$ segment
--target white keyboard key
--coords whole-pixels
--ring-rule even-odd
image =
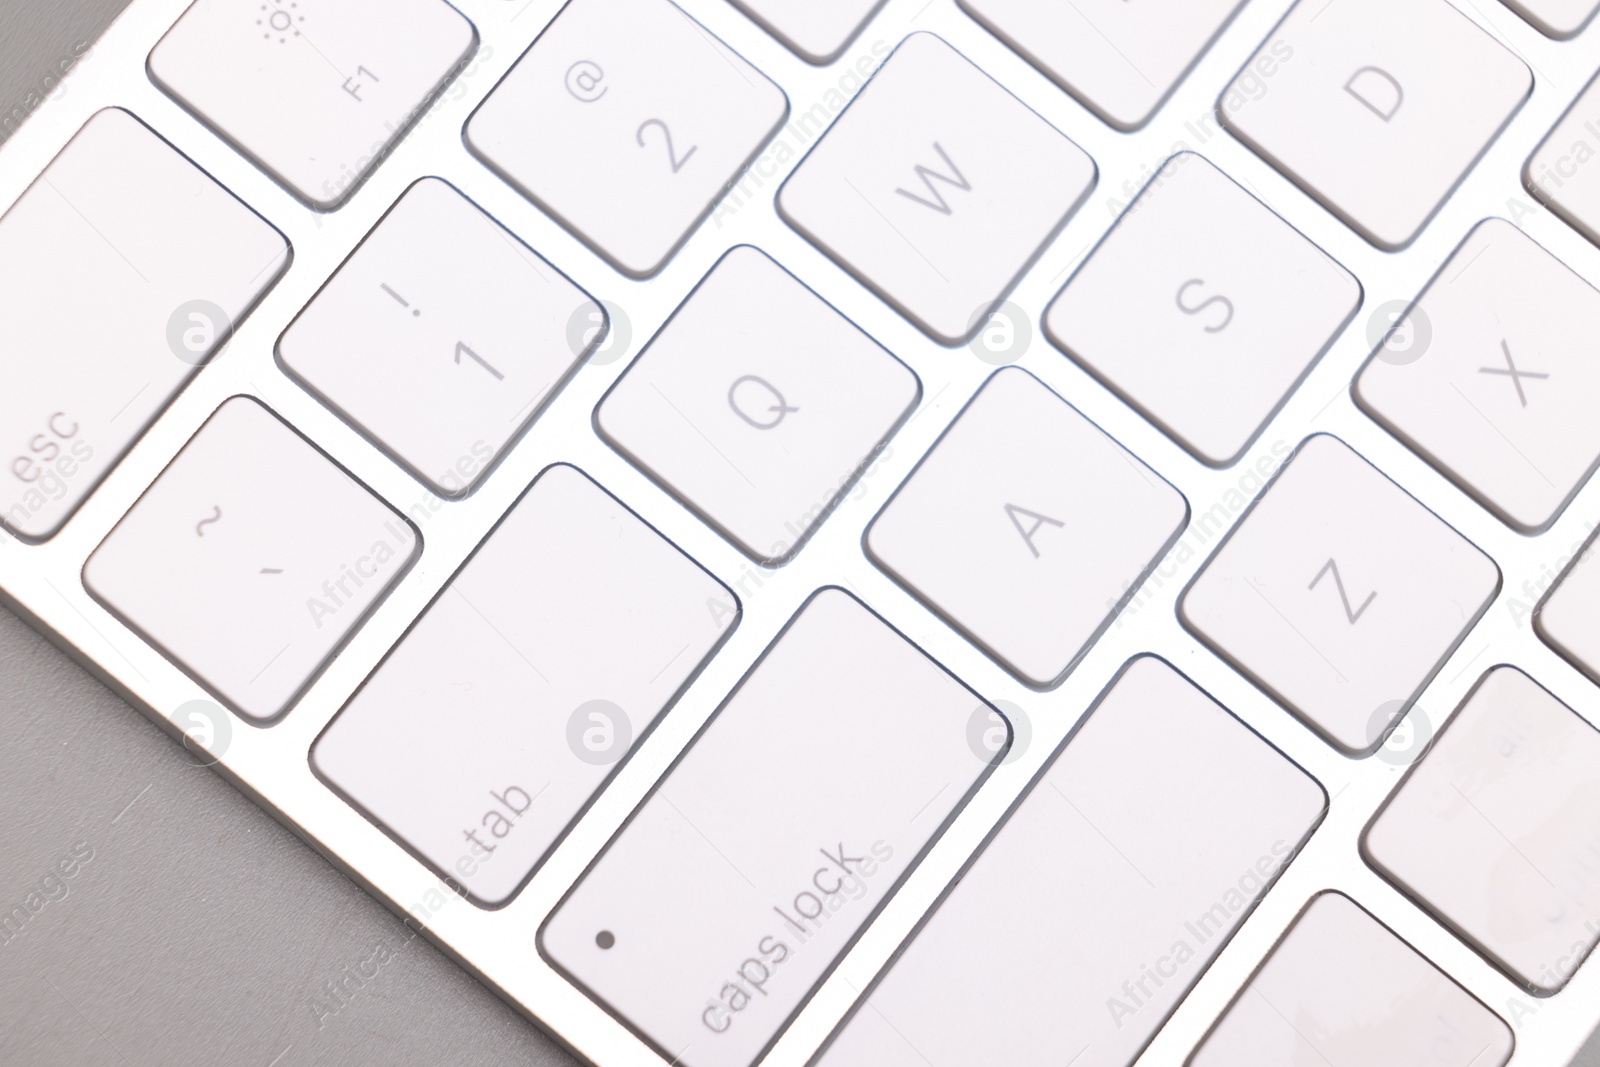
[[[285,711],[421,552],[414,530],[404,519],[253,399],[235,396],[214,413],[90,557],[84,569],[84,586],[109,610],[246,718],[268,720]]]
[[[1187,627],[1335,747],[1350,757],[1371,755],[1499,591],[1500,573],[1492,560],[1339,440],[1319,434],[1306,440],[1183,595],[1178,612]]]
[[[861,470],[879,458],[884,442],[914,406],[921,389],[914,373],[759,250],[741,245],[723,258],[614,387],[597,410],[595,425],[604,438],[753,558],[769,565],[789,558],[832,509]]]
[[[1114,128],[1130,132],[1146,123],[1237,11],[1244,0],[1161,0],[1131,4],[1124,0],[1078,0],[1060,4],[1023,0],[959,0],[962,8]]]
[[[788,222],[939,342],[955,346],[969,339],[1086,197],[1096,176],[1093,161],[1079,148],[946,43],[929,33],[916,33],[899,46],[780,190],[777,206]]]
[[[512,896],[605,779],[731,630],[737,618],[733,594],[576,469],[559,464],[543,473],[318,740],[312,751],[313,766],[324,780],[477,901],[496,906]]]
[[[995,373],[870,525],[864,544],[873,561],[1025,683],[1038,689],[1057,685],[1108,624],[1121,604],[1171,545],[1187,521],[1187,502],[1173,487],[1026,371],[1009,367]]]
[[[1057,345],[1204,462],[1218,467],[1233,464],[1354,314],[1361,301],[1361,286],[1350,273],[1201,156],[1182,152],[1165,165],[1048,309],[1044,325]]]
[[[1237,929],[1323,816],[1327,797],[1318,784],[1160,659],[1140,656],[1127,666],[1076,733],[822,1055],[818,1067],[1063,1067],[1125,1067],[1134,1060]]]
[[[1592,131],[1600,128],[1600,76],[1591,81],[1529,159],[1524,172],[1524,181],[1552,211],[1594,243],[1600,244],[1600,175],[1588,164],[1594,152],[1595,135]]]
[[[1596,541],[1590,539],[1534,614],[1534,626],[1541,639],[1600,684],[1600,566],[1595,563],[1598,555]]]
[[[1529,95],[1533,78],[1528,66],[1444,0],[1300,0],[1224,94],[1218,115],[1231,131],[1378,247],[1394,251],[1409,245]],[[1263,91],[1257,71],[1270,58],[1278,65]]]
[[[458,497],[469,492],[562,387],[588,351],[568,338],[572,321],[603,315],[597,303],[450,185],[434,177],[414,183],[282,335],[277,355],[288,372],[441,496]]]
[[[444,0],[346,0],[328,5],[305,0],[196,0],[151,52],[147,67],[154,82],[300,199],[322,211],[338,207],[393,148],[430,101],[476,49],[477,35],[473,25]]]
[[[968,746],[968,724],[988,705],[853,598],[830,587],[815,594],[726,701],[712,722],[540,930],[540,953],[671,1060],[692,1067],[749,1067],[989,770],[990,754]]]
[[[1600,5],[1593,0],[1503,0],[1509,7],[1545,35],[1557,39],[1566,39],[1574,36],[1587,25]]]
[[[0,347],[9,352],[0,395],[0,523],[24,538],[41,541],[54,535],[93,489],[287,267],[290,248],[279,233],[127,112],[111,108],[95,114],[0,220],[0,291],[7,295],[0,319]]]
[[[1424,758],[1366,830],[1362,850],[1374,867],[1536,996],[1561,990],[1600,939],[1600,881],[1595,862],[1600,852],[1600,732],[1517,669],[1502,666],[1487,673]]]
[[[1593,416],[1600,399],[1600,368],[1586,339],[1600,331],[1600,293],[1510,223],[1492,218],[1475,228],[1398,325],[1397,336],[1432,338],[1400,355],[1382,346],[1356,379],[1354,398],[1372,416],[1510,526],[1526,534],[1544,529],[1562,512],[1600,462],[1600,421]]]
[[[1515,1045],[1511,1029],[1482,1004],[1347,897],[1327,891],[1313,900],[1189,1061],[1186,1067],[1280,1067],[1287,1064],[1311,1063],[1355,1067],[1504,1067]]]
[[[837,58],[886,0],[730,0],[738,7],[793,51],[809,62],[820,65],[830,63]]]
[[[782,90],[667,0],[574,0],[565,7],[474,114],[466,126],[467,144],[482,160],[622,272],[638,279],[657,273],[784,121],[789,108]]]

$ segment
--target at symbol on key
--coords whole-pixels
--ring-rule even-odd
[[[1506,367],[1479,367],[1479,373],[1505,375],[1510,377],[1515,388],[1522,407],[1528,407],[1528,402],[1521,382],[1523,378],[1542,380],[1550,378],[1549,373],[1518,370],[1514,362],[1507,342],[1503,338],[1501,345],[1505,357]]]

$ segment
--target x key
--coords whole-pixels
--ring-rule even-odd
[[[1527,407],[1527,399],[1521,383],[1522,378],[1543,380],[1551,377],[1548,373],[1519,370],[1515,364],[1507,342],[1503,338],[1501,345],[1505,358],[1506,368],[1490,367],[1479,367],[1479,373],[1505,375],[1510,377],[1523,407]]]

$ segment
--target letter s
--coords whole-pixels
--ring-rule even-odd
[[[1203,279],[1194,278],[1187,281],[1181,286],[1176,295],[1176,303],[1180,311],[1188,315],[1198,315],[1213,305],[1221,306],[1225,313],[1221,321],[1213,325],[1205,325],[1205,332],[1214,333],[1222,331],[1230,324],[1234,314],[1234,305],[1225,297],[1218,295],[1212,296],[1192,306],[1185,303],[1185,295],[1191,287],[1205,285]]]

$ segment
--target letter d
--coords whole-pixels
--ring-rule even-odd
[[[1384,121],[1389,122],[1398,111],[1404,99],[1403,91],[1398,81],[1384,70],[1370,65],[1357,70],[1346,83],[1344,90]]]

